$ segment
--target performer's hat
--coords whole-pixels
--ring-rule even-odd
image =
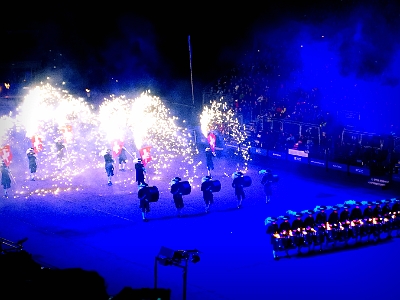
[[[269,220],[270,218],[271,222],[276,222],[277,220],[277,218],[275,217],[270,217]]]
[[[111,149],[107,149],[106,151],[107,153],[111,152]]]
[[[137,161],[140,162],[143,160],[140,158],[138,158]]]
[[[242,172],[238,171],[234,172],[232,175],[232,179],[239,178],[237,177],[242,177],[244,174]]]
[[[180,177],[176,177],[171,180],[173,181],[177,181],[175,182],[181,181],[181,178]]]
[[[351,206],[347,204],[346,204],[344,205],[343,206],[344,209],[349,209]]]
[[[358,201],[356,203],[356,207],[359,206],[357,207],[362,206],[362,203]]]
[[[210,176],[206,176],[202,178],[202,183],[206,181],[209,181],[213,178]]]
[[[335,211],[339,210],[339,207],[338,206],[334,206],[332,207],[333,211]]]
[[[367,204],[367,206],[372,206],[374,203],[372,201],[368,201]]]
[[[303,216],[303,214],[301,213],[297,213],[294,215],[298,218]]]
[[[260,170],[259,173],[260,174],[264,174],[273,172],[269,169],[262,169],[264,170]]]
[[[149,185],[146,183],[141,183],[140,182],[139,187],[145,187]]]
[[[314,210],[308,210],[307,213],[309,215],[313,215],[314,214]]]
[[[282,217],[283,221],[284,219],[285,221],[290,219],[291,218],[287,215],[286,215]]]
[[[206,151],[210,151],[212,149],[208,147],[204,150]]]
[[[326,210],[327,208],[327,206],[320,206],[319,208],[320,212],[322,210]]]
[[[375,201],[374,202],[375,205],[380,205],[382,202],[379,200]]]
[[[4,160],[2,160],[1,165],[2,167],[6,166],[6,164]]]

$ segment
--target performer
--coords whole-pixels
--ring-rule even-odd
[[[58,170],[61,170],[63,157],[64,157],[64,153],[66,150],[66,149],[62,141],[62,138],[58,138],[55,140],[56,148],[57,158]]]
[[[356,202],[355,207],[351,210],[350,217],[349,216],[353,229],[353,234],[356,240],[356,244],[361,242],[362,235],[364,234],[365,230],[363,226],[363,220],[362,222],[363,217],[363,213],[360,207],[361,203],[360,202]]]
[[[108,186],[112,186],[111,177],[114,176],[114,164],[113,166],[114,160],[111,154],[111,149],[107,149],[106,152],[106,154],[104,156],[105,164],[105,168],[108,180]]]
[[[3,161],[2,160],[1,169],[1,184],[3,185],[4,191],[4,197],[7,198],[8,196],[8,189],[11,188],[11,177],[10,172],[5,162]]]
[[[34,148],[29,148],[26,152],[28,158],[30,173],[30,179],[31,181],[35,181],[35,174],[37,170],[37,159],[35,155]]]
[[[304,224],[301,218],[302,217],[302,213],[298,213],[294,216],[296,216],[296,219],[292,222],[291,227],[292,232],[294,233],[293,240],[295,245],[297,246],[299,256],[301,253],[302,255],[301,248],[304,243],[304,238],[303,234],[304,228]]]
[[[370,236],[375,233],[375,229],[373,223],[373,211],[372,207],[373,203],[369,201],[367,204],[367,207],[364,209],[363,213],[363,217],[366,223],[365,224],[365,233],[368,237],[368,243],[370,240]]]
[[[314,212],[313,210],[308,210],[307,213],[307,217],[303,220],[303,225],[307,234],[306,233],[305,241],[308,246],[308,251],[310,252],[315,250],[310,247],[318,242],[317,239],[315,227],[316,227],[315,221],[313,216]],[[320,245],[321,251],[322,249],[322,242]]]
[[[350,219],[350,212],[349,210],[350,206],[346,204],[343,207],[343,211],[340,213],[339,220],[343,228],[343,232],[342,230],[341,233],[340,239],[344,239],[345,245],[346,247],[348,244],[348,240],[353,237],[354,237],[353,232],[350,228],[351,224]]]
[[[213,204],[214,200],[213,199],[213,194],[211,182],[211,176],[207,176],[202,178],[201,190],[203,193],[203,197],[205,204],[205,212],[208,213],[210,208],[210,205]]]
[[[289,257],[289,250],[292,246],[291,236],[292,236],[291,228],[291,224],[289,222],[289,218],[288,216],[284,216],[283,218],[284,222],[283,222],[279,225],[279,229],[281,237],[283,238],[282,243],[283,241],[283,246],[286,253],[286,256]]]
[[[136,181],[138,185],[143,184],[145,184],[145,178],[146,170],[143,164],[142,163],[142,159],[140,158],[138,158],[138,160],[136,164],[135,165],[136,177]]]
[[[382,208],[382,215],[384,220],[383,225],[383,231],[387,233],[387,239],[391,239],[392,237],[392,232],[394,221],[393,217],[392,219],[391,208],[390,203],[391,201],[387,199],[388,200],[383,200],[384,202],[384,204]]]
[[[259,173],[264,175],[261,181],[262,186],[263,184],[264,193],[266,197],[266,203],[269,203],[271,199],[272,191],[272,177],[273,179],[272,171],[268,169],[266,170],[261,170]]]
[[[143,221],[146,222],[148,221],[147,217],[147,213],[151,212],[150,211],[150,206],[149,202],[148,195],[146,188],[144,188],[148,186],[146,183],[140,183],[138,187],[138,196],[140,203],[139,207],[141,208],[142,216]]]
[[[205,149],[206,157],[207,175],[210,176],[211,176],[211,171],[214,170],[213,157],[217,156],[216,155],[216,153],[211,150],[212,149],[208,147]]]
[[[245,198],[244,188],[243,183],[243,178],[244,174],[241,172],[236,172],[232,174],[233,182],[232,181],[232,186],[235,190],[235,195],[237,198],[237,208],[240,208],[242,204],[242,200],[246,199]]]
[[[394,218],[393,223],[393,229],[397,230],[396,231],[396,237],[399,237],[400,235],[400,215],[399,217],[400,211],[400,199],[398,198],[397,197],[394,201],[394,202],[391,209],[392,215],[396,217]]]
[[[277,219],[275,218],[271,218],[271,223],[267,228],[266,233],[270,235],[271,239],[270,240],[272,246],[272,250],[273,258],[276,260],[280,259],[277,253],[279,251],[280,241],[281,241],[279,233],[279,227],[277,223]]]
[[[119,163],[119,170],[124,172],[125,171],[125,167],[127,162],[127,152],[124,146],[123,148],[122,146],[121,151],[118,157]]]
[[[180,191],[180,186],[179,181],[180,183],[181,179],[182,178],[176,177],[172,179],[171,184],[171,192],[173,195],[173,199],[175,206],[177,210],[177,216],[180,217],[181,217],[181,211],[184,206],[183,199],[183,195],[181,189]]]
[[[327,207],[325,206],[320,206],[319,209],[319,211],[316,216],[315,220],[317,225],[326,224],[327,222],[327,215],[325,211]]]
[[[336,246],[336,243],[339,238],[339,224],[340,226],[339,220],[338,207],[334,206],[333,209],[328,218],[329,228],[328,233],[328,237],[331,241],[335,241],[334,242],[333,246]]]

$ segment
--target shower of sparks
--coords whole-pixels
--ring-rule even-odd
[[[129,99],[124,96],[119,97],[111,96],[96,108],[88,104],[84,99],[73,97],[68,91],[53,87],[48,84],[43,84],[30,90],[16,110],[14,117],[4,116],[0,118],[0,129],[1,147],[9,143],[13,154],[13,163],[10,168],[19,172],[14,176],[18,182],[26,182],[29,178],[28,162],[25,152],[27,148],[32,147],[32,139],[40,140],[42,144],[41,150],[36,154],[38,166],[37,180],[47,184],[40,184],[43,188],[34,188],[27,184],[15,185],[14,197],[44,196],[48,194],[58,195],[64,192],[80,191],[84,189],[82,182],[84,178],[91,178],[94,169],[104,169],[103,149],[111,148],[115,141],[121,141],[132,158],[138,157],[140,148],[151,145],[152,160],[147,166],[149,179],[156,180],[164,179],[168,170],[175,172],[174,175],[182,177],[191,182],[197,177],[196,171],[201,162],[195,162],[194,158],[198,153],[193,136],[187,128],[178,126],[179,120],[171,114],[158,97],[151,96],[149,91],[134,99]],[[61,139],[66,149],[62,162],[62,168],[58,169],[56,139]],[[135,178],[116,178],[115,183],[125,187],[135,183]]]
[[[128,99],[124,97],[117,98],[113,96],[109,99],[105,99],[104,103],[100,106],[99,119],[100,129],[109,144],[114,140],[124,141],[124,145],[131,145],[138,154],[141,148],[151,146],[151,152],[152,160],[146,168],[154,170],[152,179],[160,179],[165,169],[179,169],[180,176],[183,176],[186,180],[191,181],[196,177],[196,169],[199,163],[195,163],[194,158],[198,151],[194,143],[194,138],[190,132],[186,128],[178,126],[178,118],[173,116],[158,97],[152,96],[148,90],[135,99]]]
[[[248,170],[248,162],[250,159],[249,148],[250,150],[250,143],[247,138],[247,135],[244,129],[240,124],[234,110],[228,107],[228,103],[222,97],[218,100],[210,101],[210,105],[204,107],[201,115],[200,116],[200,122],[202,134],[207,138],[207,137],[210,132],[217,132],[220,137],[222,137],[225,145],[233,145],[235,148],[235,155],[241,156],[243,160],[243,171]]]
[[[82,174],[90,169],[93,162],[98,159],[93,150],[87,146],[96,144],[96,134],[97,122],[92,108],[81,98],[75,98],[66,91],[58,88],[54,88],[48,84],[44,84],[29,91],[23,102],[17,109],[15,120],[16,130],[13,148],[24,147],[21,151],[31,146],[31,138],[39,137],[42,143],[42,151],[36,154],[40,173],[40,179],[53,182],[45,189],[30,191],[24,191],[29,187],[22,187],[23,190],[16,193],[27,197],[32,194],[45,195],[49,193],[56,194],[65,191],[70,191],[74,185],[72,181],[77,176]],[[55,145],[55,139],[61,139],[65,147],[65,151],[62,163],[62,169],[58,171],[57,151]],[[25,132],[25,137],[16,138],[17,134]],[[29,170],[25,171],[25,178],[29,177]],[[80,190],[81,186],[74,188]]]

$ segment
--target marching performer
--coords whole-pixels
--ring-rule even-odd
[[[146,170],[142,162],[142,159],[138,157],[137,162],[135,165],[136,177],[136,181],[138,185],[143,184],[145,184],[145,178]]]
[[[1,169],[1,184],[3,185],[4,191],[4,197],[7,198],[8,196],[8,189],[11,188],[11,177],[10,172],[5,162],[3,161],[2,160]]]
[[[205,204],[205,212],[208,213],[210,208],[210,205],[214,203],[213,196],[212,186],[211,181],[211,176],[207,176],[202,178],[201,190],[203,193],[203,197]]]
[[[207,175],[210,176],[211,176],[211,171],[214,170],[213,157],[217,156],[215,155],[217,154],[210,149],[209,147],[205,149],[206,157]]]
[[[126,147],[122,147],[120,153],[118,157],[119,163],[119,170],[124,172],[125,170],[125,168],[127,160],[127,152],[125,148]]]
[[[151,212],[150,211],[150,207],[148,195],[146,188],[148,185],[145,183],[140,183],[138,187],[138,196],[140,203],[139,207],[141,208],[142,216],[143,221],[146,222],[148,221],[147,217],[147,213]]]
[[[37,159],[35,155],[34,148],[28,148],[28,150],[26,152],[28,160],[30,173],[30,179],[31,181],[35,181],[35,175],[37,168]]]
[[[111,154],[111,149],[107,149],[106,152],[106,154],[104,156],[105,164],[105,168],[108,180],[108,186],[112,186],[111,177],[114,176],[114,164],[113,166],[114,160]]]
[[[57,158],[58,170],[61,170],[62,165],[62,161],[64,157],[64,153],[66,150],[66,149],[62,141],[62,138],[60,137],[55,140],[56,150]]]
[[[183,196],[182,191],[181,191],[179,182],[181,182],[181,178],[177,177],[173,178],[170,184],[171,186],[171,192],[173,195],[173,199],[175,206],[177,210],[177,216],[180,217],[181,217],[181,211],[184,206],[183,200]]]
[[[272,191],[272,181],[273,183],[272,177],[273,179],[272,171],[268,169],[267,170],[263,170],[259,171],[259,174],[264,174],[263,179],[262,177],[261,184],[263,185],[264,193],[266,197],[266,203],[269,203],[271,199]]]
[[[242,204],[242,200],[246,199],[245,198],[244,188],[243,183],[243,178],[244,174],[241,172],[237,171],[232,174],[232,180],[233,178],[232,186],[235,190],[235,195],[237,198],[237,208],[240,208]]]

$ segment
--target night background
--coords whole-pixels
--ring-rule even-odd
[[[2,52],[0,59],[0,147],[13,150],[9,167],[13,175],[9,196],[0,200],[0,237],[5,248],[22,239],[23,248],[30,256],[23,261],[12,260],[7,251],[1,252],[3,268],[9,268],[1,278],[0,291],[15,296],[38,295],[43,299],[61,299],[70,292],[78,299],[144,299],[116,296],[126,287],[137,289],[154,287],[154,260],[161,248],[199,250],[200,262],[189,262],[186,292],[181,268],[158,265],[158,288],[170,289],[172,299],[203,300],[280,299],[396,298],[398,293],[396,286],[400,229],[393,226],[392,239],[385,230],[380,241],[369,241],[365,235],[359,245],[353,238],[346,247],[342,241],[325,243],[322,251],[312,251],[305,245],[300,256],[293,247],[288,257],[279,250],[280,259],[274,259],[265,218],[289,216],[290,222],[294,220],[293,212],[302,212],[326,205],[328,215],[334,206],[349,201],[360,201],[364,210],[368,201],[389,200],[395,203],[400,191],[400,3],[396,1],[276,1],[228,3],[224,4],[195,2],[180,4],[99,3],[92,6],[56,2],[49,4],[3,3],[0,25]],[[159,200],[151,205],[148,222],[142,222],[137,196],[134,165],[143,147],[152,145],[153,160],[148,163],[146,181],[160,190]],[[118,157],[114,155],[116,169],[112,186],[107,185],[102,151],[119,137],[117,130],[126,120],[125,147],[130,151],[125,171],[118,170]],[[211,146],[207,138],[210,132],[217,134],[217,147],[212,178],[221,182],[221,191],[214,193],[215,202],[205,214],[201,182],[207,174],[205,148]],[[178,175],[192,184],[192,192],[184,197],[183,216],[178,219],[170,190],[170,180]],[[36,181],[30,181],[25,150],[37,141],[36,124],[42,138],[43,149],[37,153],[39,163]],[[251,187],[245,188],[246,197],[238,210],[231,174],[239,169],[252,178]],[[55,169],[53,140],[67,131],[74,137],[67,143],[68,153],[62,169]],[[270,168],[280,179],[272,185],[272,201],[266,205],[260,172]],[[231,127],[206,110],[221,101],[224,113],[232,111],[239,125]],[[97,272],[105,280],[96,291],[94,274],[73,274],[73,268]],[[181,127],[176,127],[163,109],[169,109]],[[70,276],[53,273],[48,270],[71,270]],[[140,113],[147,103],[154,114]],[[289,137],[298,134],[298,140],[290,144]],[[210,118],[206,133],[203,128],[206,117]],[[150,90],[157,99],[142,94]],[[146,141],[140,133],[148,134]]]
[[[203,91],[232,70],[243,65],[263,65],[274,66],[269,74],[286,96],[293,90],[301,89],[307,92],[316,88],[321,107],[332,112],[343,110],[363,112],[363,120],[376,120],[374,129],[387,132],[392,124],[379,123],[395,123],[395,117],[385,108],[389,105],[398,110],[399,80],[397,70],[399,66],[399,6],[396,1],[301,1],[282,1],[278,2],[266,2],[261,5],[207,5],[195,3],[191,6],[161,5],[156,8],[144,5],[121,7],[117,5],[88,9],[72,5],[53,4],[45,9],[31,4],[19,7],[11,4],[0,20],[2,32],[1,80],[18,84],[25,80],[28,85],[50,76],[55,80],[68,82],[68,88],[82,94],[87,87],[93,92],[122,94],[149,89],[171,102],[192,105],[190,58],[188,38],[190,36],[193,83],[195,94],[195,103],[200,106]],[[24,61],[34,62],[33,73],[28,70],[12,69],[12,65]]]

